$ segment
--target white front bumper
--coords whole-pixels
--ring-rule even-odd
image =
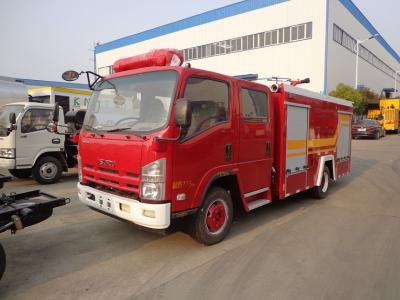
[[[10,159],[0,158],[0,168],[3,169],[14,169],[15,167],[15,159]]]
[[[142,203],[136,200],[123,197],[100,191],[96,189],[82,185],[78,182],[78,194],[79,200],[89,206],[105,212],[107,213],[145,227],[156,229],[164,229],[170,227],[171,211],[171,203],[159,204],[152,204]],[[125,211],[121,210],[121,205],[125,206]],[[151,217],[145,215],[145,212],[152,215]],[[127,213],[126,209],[127,205],[129,208]]]

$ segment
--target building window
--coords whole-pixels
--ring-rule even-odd
[[[361,59],[363,59],[370,64],[380,70],[384,73],[393,78],[395,77],[395,71],[373,53],[362,45],[360,45],[359,51],[359,55]],[[356,45],[357,41],[351,36],[338,26],[335,23],[333,26],[333,40],[337,43],[355,54],[356,54]]]
[[[283,43],[283,35],[284,31],[282,27],[280,30],[279,28],[279,42],[280,44]]]
[[[259,48],[286,43],[294,42],[298,40],[312,39],[312,22],[275,29],[270,31],[253,34],[226,40],[212,43],[206,45],[189,48],[183,50],[185,60],[201,59],[218,55],[222,55]],[[347,43],[351,43],[350,39]]]
[[[303,24],[301,25],[299,25],[298,28],[298,39],[300,39],[300,40],[305,38],[305,25]]]
[[[259,47],[264,47],[265,43],[265,33],[260,33],[259,36]]]
[[[254,44],[253,35],[249,35],[248,38],[248,48],[249,50],[254,48]]]
[[[277,44],[278,38],[278,31],[276,30],[272,32],[272,40],[271,44],[273,45]]]
[[[253,34],[254,44],[254,48],[258,48],[259,47],[259,43],[258,36],[260,35],[256,34],[254,36]]]
[[[267,46],[271,45],[271,43],[272,33],[270,32],[266,32],[265,37],[265,46]]]
[[[290,42],[290,27],[286,27],[284,30],[284,42],[286,43]]]
[[[98,68],[98,74],[102,76],[107,76],[112,74],[113,73],[113,69],[112,66],[106,66],[104,67]]]
[[[312,22],[310,22],[306,24],[306,38],[311,38],[312,36]]]
[[[245,35],[242,39],[243,43],[243,49],[245,52],[248,48],[248,37],[246,36]]]
[[[295,27],[291,27],[291,39],[292,41],[296,41],[297,39],[297,35],[298,37],[297,33],[298,29],[296,25]]]

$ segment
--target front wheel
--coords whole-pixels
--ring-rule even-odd
[[[320,186],[315,186],[312,190],[312,196],[315,198],[319,199],[323,199],[327,196],[329,188],[330,180],[330,172],[328,167],[326,166],[325,165],[323,172]]]
[[[200,242],[206,245],[212,245],[218,243],[226,237],[231,227],[233,219],[233,206],[230,194],[224,189],[218,187],[212,189],[207,195],[195,219],[194,230],[194,237]]]
[[[50,156],[44,156],[37,161],[33,169],[32,175],[37,182],[41,184],[51,184],[57,182],[60,178],[62,174],[62,166],[60,162],[57,158]]]
[[[4,249],[0,243],[0,280],[1,280],[5,271],[6,265],[6,257]]]

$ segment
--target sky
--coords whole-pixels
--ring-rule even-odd
[[[96,42],[104,43],[213,9],[238,2],[238,0],[203,0],[199,1],[177,0],[150,0],[146,1],[140,0],[67,0],[1,0],[0,5],[0,75],[13,77],[57,81],[61,81],[61,73],[67,69],[84,70],[93,70],[93,47]],[[400,1],[394,0],[352,0],[393,48],[400,54],[400,16]]]

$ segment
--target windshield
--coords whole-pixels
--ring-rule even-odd
[[[377,124],[376,121],[372,120],[367,120],[363,119],[365,120],[361,120],[357,122],[357,125],[368,126],[372,126]]]
[[[118,132],[119,131],[130,131],[138,133],[144,133],[154,131],[162,128],[167,125],[171,103],[173,99],[178,75],[175,71],[160,71],[113,79],[101,82],[96,86],[95,91],[90,101],[84,123],[84,128],[89,131],[93,130]]]
[[[5,105],[7,106],[0,107],[0,136],[7,136],[9,132],[8,129],[10,126],[9,118],[11,113],[15,113],[16,117],[24,110],[24,106],[22,105]]]

